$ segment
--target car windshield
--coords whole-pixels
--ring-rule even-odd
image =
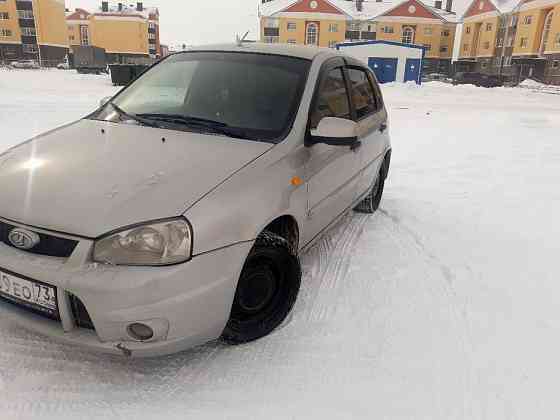
[[[310,61],[291,57],[250,53],[220,52],[189,52],[171,56],[152,68],[118,95],[113,100],[89,118],[114,122],[155,123],[150,125],[169,129],[206,132],[233,137],[277,143],[283,139],[291,126],[298,108],[310,65]]]

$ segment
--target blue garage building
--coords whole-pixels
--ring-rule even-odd
[[[422,67],[425,52],[425,47],[416,45],[406,44],[395,42],[378,40],[380,41],[368,41],[337,44],[337,49],[342,50],[347,54],[366,63],[375,73],[380,83],[413,81],[420,85],[421,81]]]

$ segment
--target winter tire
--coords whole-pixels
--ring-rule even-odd
[[[245,262],[237,287],[230,317],[222,336],[223,340],[232,344],[240,344],[255,340],[267,335],[280,325],[290,312],[296,300],[301,285],[301,267],[298,257],[291,252],[289,244],[285,239],[270,232],[264,232],[256,241]]]
[[[368,194],[354,209],[356,212],[372,214],[376,212],[379,207],[383,192],[384,188],[384,179],[381,172],[380,172],[377,177],[376,181],[373,187]]]

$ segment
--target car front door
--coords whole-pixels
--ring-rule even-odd
[[[306,168],[306,178],[308,182],[308,227],[305,231],[305,240],[307,244],[334,220],[351,206],[356,196],[359,177],[360,154],[358,149],[353,149],[349,146],[335,146],[324,144],[315,144],[308,149],[309,153]],[[335,58],[326,63],[322,69],[319,83],[313,99],[310,115],[308,136],[311,130],[315,129],[321,120],[326,117],[335,117],[347,119],[353,119],[343,58]]]
[[[383,105],[382,98],[377,82],[369,70],[359,66],[348,65],[347,72],[350,88],[350,94],[354,111],[354,118],[358,125],[358,138],[361,143],[359,150],[360,156],[360,168],[361,175],[357,188],[358,197],[366,194],[373,186],[377,178],[387,145],[389,144],[387,125],[387,114]]]

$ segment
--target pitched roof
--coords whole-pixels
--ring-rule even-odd
[[[143,7],[143,11],[138,11],[135,6],[132,5],[122,4],[122,10],[118,10],[118,5],[114,4],[110,4],[108,12],[103,12],[101,7],[98,7],[95,11],[94,15],[101,16],[105,15],[108,16],[129,16],[142,17],[146,19],[150,18],[151,15],[159,15],[158,9],[153,7]]]
[[[488,9],[488,5],[497,11],[502,14],[512,12],[526,2],[526,0],[485,0],[488,4],[484,7],[484,11]],[[464,14],[462,16],[462,20],[466,17],[475,16],[482,13],[474,9],[475,5],[479,3],[480,0],[473,0],[468,6],[465,10]]]
[[[69,20],[86,20],[90,17],[90,13],[84,9],[78,8],[76,8],[74,12],[68,12],[66,15],[66,19]]]
[[[498,10],[502,13],[508,13],[514,10],[516,7],[522,5],[520,4],[524,2],[523,0],[493,0],[492,2]]]
[[[380,1],[370,0],[364,0],[362,4],[362,11],[357,11],[356,1],[340,0],[325,0],[354,20],[369,20],[381,14],[397,5],[400,2],[393,0],[384,0]],[[286,9],[302,0],[273,0],[260,5],[259,10],[261,16],[269,17]]]
[[[440,17],[448,22],[453,23],[457,23],[459,19],[458,15],[453,11],[449,12],[444,9],[438,9],[433,6],[425,6],[434,13],[440,16]]]

